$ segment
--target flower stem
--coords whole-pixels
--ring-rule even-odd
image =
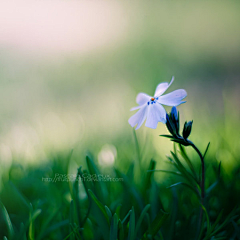
[[[195,145],[194,143],[188,140],[189,143],[197,153],[199,155],[201,162],[202,172],[200,173],[202,173],[200,186],[201,190],[201,203],[204,207],[205,190],[205,167],[204,158],[200,151],[199,150]],[[202,222],[203,214],[203,210],[201,206],[200,213],[198,227],[198,231],[197,231],[199,234],[201,226]]]

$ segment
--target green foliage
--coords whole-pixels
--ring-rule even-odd
[[[238,204],[240,200],[239,191],[240,177],[239,179],[240,168],[235,170],[229,178],[222,170],[220,175],[220,163],[207,164],[206,170],[206,192],[204,202],[202,203],[201,190],[201,177],[198,176],[200,162],[198,158],[195,165],[182,144],[176,145],[168,158],[170,165],[170,169],[155,169],[156,163],[153,159],[147,164],[142,161],[135,165],[131,165],[125,174],[119,168],[112,172],[111,179],[103,182],[103,175],[94,160],[89,155],[86,159],[86,169],[79,167],[76,171],[76,176],[72,183],[64,180],[52,182],[37,181],[37,190],[33,195],[28,178],[33,171],[36,179],[41,179],[46,168],[31,170],[22,180],[10,179],[4,182],[5,186],[0,194],[1,200],[0,239],[31,240],[51,239],[88,240],[92,239],[117,240],[128,240],[142,239],[146,240],[161,239],[171,240],[178,239],[233,239],[239,236],[239,211]],[[48,164],[48,168],[58,172],[64,168],[59,161],[53,161]],[[16,207],[8,201],[13,195],[22,207]],[[134,179],[134,174],[137,170],[142,179]],[[202,219],[199,226],[200,209],[202,209]],[[203,157],[207,163],[206,154],[209,144]],[[157,180],[160,175],[164,176],[164,180]],[[65,161],[69,161],[69,155]],[[113,178],[119,180],[113,182]]]

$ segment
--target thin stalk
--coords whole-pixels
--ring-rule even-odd
[[[201,203],[204,207],[205,190],[205,167],[204,158],[200,151],[199,150],[194,144],[194,143],[188,140],[189,143],[197,153],[199,155],[201,162],[202,171],[201,182],[200,189],[201,187]],[[200,213],[198,227],[198,233],[201,228],[202,221],[203,215],[203,209],[201,206]]]

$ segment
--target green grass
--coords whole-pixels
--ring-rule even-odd
[[[146,163],[133,164],[124,172],[118,169],[111,172],[111,178],[122,179],[118,181],[97,181],[96,176],[106,175],[99,170],[96,162],[90,155],[86,157],[86,164],[82,167],[75,169],[76,179],[68,182],[66,176],[54,182],[41,181],[45,177],[54,178],[54,173],[68,174],[67,167],[71,160],[72,153],[68,154],[65,158],[61,157],[51,161],[37,168],[24,168],[19,165],[12,165],[9,171],[9,178],[3,178],[3,187],[0,194],[1,202],[0,239],[34,239],[38,240],[43,239],[142,239],[198,239],[197,228],[199,217],[200,205],[199,200],[192,187],[188,187],[192,180],[190,176],[194,167],[198,179],[199,164],[189,165],[192,160],[178,154],[178,147],[174,147],[176,153],[170,159],[170,172],[153,171],[157,165],[154,160],[149,159],[147,168]],[[201,239],[236,239],[239,232],[239,205],[240,197],[239,193],[240,181],[240,165],[232,171],[230,175],[226,173],[216,161],[206,155],[206,196],[204,204],[204,211]],[[164,175],[164,180],[159,180],[158,175]],[[175,162],[178,169],[174,169],[173,162]],[[88,182],[90,174],[94,177]],[[136,172],[140,179],[135,179]],[[195,159],[196,162],[201,160]]]

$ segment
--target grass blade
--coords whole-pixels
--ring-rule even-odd
[[[91,177],[96,177],[96,181],[95,182],[93,178],[93,182],[96,195],[99,199],[99,200],[105,204],[106,203],[107,189],[105,184],[106,183],[100,180],[99,182],[98,178],[100,174],[100,173],[97,167],[93,161],[93,160],[90,159],[89,156],[86,156],[86,160],[89,172],[91,175]]]
[[[46,236],[58,229],[63,227],[67,225],[69,225],[69,219],[68,219],[66,220],[65,220],[53,225],[47,229],[42,237],[44,237],[41,239],[45,239],[45,235]]]
[[[210,144],[210,142],[209,142],[203,155],[203,159],[204,159],[208,151]]]
[[[151,183],[151,178],[153,173],[156,166],[156,160],[155,162],[152,158],[151,160],[147,171],[146,179],[144,180],[144,184],[143,191],[147,191],[148,188],[149,190]]]
[[[9,240],[13,239],[14,233],[14,231],[12,223],[8,213],[5,207],[0,200],[0,209],[2,213],[1,215],[2,215],[7,227],[8,235]]]
[[[110,240],[117,240],[118,234],[118,217],[116,213],[115,213],[113,217],[112,217],[110,229]]]
[[[118,223],[118,240],[124,240],[124,231],[123,226],[121,220],[119,220]]]
[[[75,233],[71,234],[73,232],[72,228],[74,225],[74,202],[72,199],[70,203],[69,219],[69,232],[70,240],[74,240],[75,238],[74,234]]]
[[[130,215],[132,211],[133,210],[130,210],[125,217],[121,222],[123,225],[126,220]]]
[[[152,222],[148,231],[152,236],[153,237],[157,234],[160,229],[165,222],[165,221],[169,215],[169,214],[164,212],[161,210],[157,215],[153,222]]]
[[[197,179],[197,175],[195,170],[188,156],[184,147],[180,144],[179,143],[180,153],[181,155],[186,162],[193,174],[196,179]]]
[[[175,161],[176,165],[178,169],[185,177],[191,184],[192,182],[193,179],[197,184],[198,186],[198,180],[187,171],[178,158],[171,150],[171,153]]]
[[[135,240],[135,216],[134,207],[132,207],[132,211],[130,217],[129,225],[128,240]]]
[[[112,217],[112,214],[110,209],[105,205],[105,209],[110,221],[111,221]]]
[[[137,222],[136,227],[136,232],[135,230],[136,234],[137,234],[141,226],[141,224],[147,212],[151,205],[149,204],[147,205],[146,205],[142,212],[141,213],[141,214]]]
[[[166,188],[176,187],[174,186],[182,185],[187,187],[193,191],[198,197],[199,199],[200,197],[200,196],[199,192],[194,189],[193,187],[186,183],[181,182],[177,182],[179,183],[176,183]]]
[[[42,225],[41,230],[40,232],[36,238],[36,240],[40,240],[41,239],[45,236],[46,230],[48,226],[52,220],[58,213],[60,209],[56,209],[58,210],[53,210],[53,211],[50,215],[44,222],[43,227]]]
[[[106,220],[110,227],[110,223],[108,215],[104,206],[98,199],[90,189],[88,191],[91,197],[98,207],[104,216]]]
[[[183,175],[179,172],[172,171],[166,170],[157,169],[155,170],[148,170],[148,172],[163,172],[173,174],[180,176],[181,176]]]
[[[126,191],[127,192],[135,198],[136,202],[137,202],[140,209],[144,208],[143,200],[141,196],[134,186],[130,183],[126,175],[125,175],[116,169],[115,170],[116,174],[118,178],[122,178],[124,180],[122,181],[121,182],[121,183],[125,189]]]
[[[34,228],[35,230],[34,224],[34,220],[40,215],[42,211],[41,209],[38,209],[32,212],[30,212],[30,217],[29,232],[29,238],[30,240],[34,240],[35,239]]]

